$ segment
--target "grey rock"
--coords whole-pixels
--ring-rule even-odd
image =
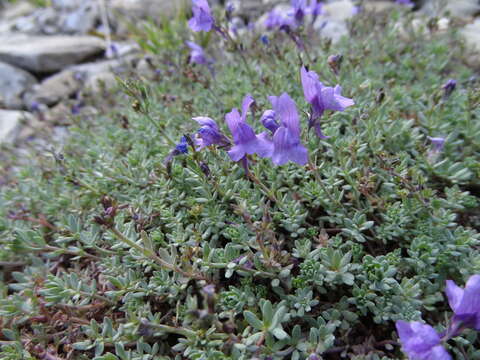
[[[357,6],[350,0],[341,0],[325,4],[323,8],[323,15],[319,18],[324,18],[343,21],[355,16],[358,10]]]
[[[86,34],[91,30],[95,28],[96,21],[100,16],[98,7],[96,3],[88,2],[88,1],[81,4],[78,8],[73,11],[67,13],[62,16],[61,25],[61,32],[69,34]]]
[[[468,57],[469,61],[471,65],[476,67],[480,66],[480,19],[477,20],[470,24],[466,25],[464,29],[461,30],[461,33],[465,39],[466,45],[472,50],[477,53]]]
[[[114,13],[120,13],[129,17],[140,18],[150,17],[157,18],[174,16],[181,9],[191,5],[191,0],[169,0],[165,1],[157,0],[109,0],[111,1],[106,0],[108,8]]]
[[[94,93],[98,93],[104,90],[111,90],[117,86],[117,80],[114,73],[110,72],[102,72],[89,77],[85,84],[85,88],[93,92]]]
[[[385,12],[391,10],[397,6],[394,2],[388,1],[371,1],[363,4],[362,9],[363,10],[367,12],[380,13]]]
[[[26,97],[26,102],[29,104],[36,103],[45,104],[49,106],[53,105],[64,99],[67,99],[80,90],[85,86],[94,90],[98,90],[98,80],[108,80],[110,85],[114,73],[120,73],[131,68],[130,60],[134,58],[126,58],[124,59],[103,61],[72,66],[52,76],[47,78],[38,85],[34,87],[33,92]]]
[[[28,15],[35,10],[35,7],[29,2],[18,2],[7,6],[7,8],[3,10],[2,10],[0,18],[4,21],[7,20],[11,20],[24,16]]]
[[[448,11],[452,16],[459,17],[470,17],[474,16],[480,12],[480,4],[478,0],[427,0],[421,9],[421,13],[422,12],[429,16],[440,16],[444,15]]]
[[[31,89],[33,85],[37,83],[36,78],[29,73],[23,70],[5,63],[0,63],[0,105],[9,109],[19,109],[23,108],[23,102],[22,98],[23,94]]]
[[[88,58],[103,52],[105,48],[104,42],[99,38],[88,36],[30,36],[17,34],[9,36],[0,36],[0,60],[20,67],[35,73],[48,73],[58,71],[70,65],[78,63]]]
[[[13,143],[16,139],[21,129],[21,125],[23,121],[33,118],[32,114],[23,111],[9,110],[5,110],[1,109],[0,112],[0,143]]]
[[[318,18],[314,24],[314,29],[316,29],[321,37],[329,39],[334,43],[338,42],[342,37],[348,35],[349,31],[347,25],[345,21],[336,19],[328,18]]]
[[[59,102],[60,100],[69,98],[73,94],[80,89],[81,83],[75,76],[75,72],[71,70],[64,70],[59,73],[47,78],[38,85],[34,87],[33,92],[25,97],[25,101],[29,107],[34,103],[46,104],[50,106]]]
[[[346,21],[357,14],[358,9],[352,1],[348,0],[341,0],[325,4],[323,8],[323,12],[316,20],[314,24],[314,29],[323,37],[329,39],[334,43],[338,42],[341,38],[349,33]]]

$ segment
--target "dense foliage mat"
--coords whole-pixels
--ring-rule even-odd
[[[350,24],[351,36],[334,45],[305,31],[294,34],[280,31],[229,38],[213,33],[191,33],[183,15],[158,27],[151,24],[135,31],[142,46],[150,53],[151,79],[138,74],[120,83],[121,91],[88,100],[107,111],[94,119],[81,114],[72,117],[71,137],[63,148],[34,157],[32,165],[18,167],[0,191],[0,358],[5,359],[286,359],[401,359],[395,321],[423,320],[443,332],[452,313],[444,295],[446,279],[461,285],[480,269],[478,197],[480,193],[480,97],[473,71],[464,65],[465,52],[454,30],[441,33],[434,25],[413,29],[407,14],[396,11],[385,17],[359,14]],[[297,103],[302,123],[302,140],[310,155],[305,167],[292,162],[278,167],[256,155],[248,155],[250,177],[240,163],[233,162],[222,146],[195,150],[187,143],[195,137],[198,125],[191,117],[206,116],[216,120],[224,134],[230,135],[223,118],[250,93],[256,101],[247,123],[260,132],[260,114],[271,107],[267,97],[286,92]],[[323,132],[328,138],[320,139],[306,127],[310,107],[304,99],[300,75],[302,65],[317,73],[325,86],[343,85],[343,95],[356,102],[342,112],[326,112],[321,119]],[[468,330],[446,343],[447,350],[458,359],[479,359],[477,332]],[[195,40],[216,63],[190,64],[186,40]],[[450,77],[457,80],[456,90],[447,92],[441,87]],[[443,147],[428,138],[444,137]],[[330,57],[342,53],[344,61]]]

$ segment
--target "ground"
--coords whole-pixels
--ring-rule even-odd
[[[438,27],[438,18],[424,18],[420,26],[409,9],[400,6],[381,13],[361,12],[347,21],[349,35],[334,43],[319,36],[307,23],[295,30],[259,30],[226,36],[226,30],[194,33],[187,25],[190,12],[181,12],[163,25],[150,24],[134,30],[142,49],[148,53],[149,74],[132,72],[118,80],[118,86],[84,98],[84,109],[68,117],[69,134],[62,146],[52,143],[51,152],[17,151],[14,147],[4,148],[4,183],[0,189],[0,358],[5,359],[360,359],[404,359],[395,326],[396,320],[423,321],[442,333],[453,316],[445,294],[445,280],[453,280],[462,288],[469,277],[480,272],[479,234],[480,220],[479,202],[480,96],[477,70],[459,32],[463,21],[452,21],[447,30]],[[248,155],[249,169],[231,160],[225,146],[210,146],[200,150],[193,144],[199,125],[192,117],[207,116],[215,120],[228,139],[232,136],[223,118],[234,108],[240,108],[247,93],[256,101],[246,120],[257,133],[265,131],[259,117],[271,106],[268,97],[286,92],[295,101],[301,119],[301,141],[310,153],[308,163],[274,166],[271,159]],[[325,86],[342,85],[342,94],[356,103],[342,111],[327,111],[320,120],[325,138],[319,139],[306,123],[312,111],[304,96],[300,74],[302,65],[317,73]],[[478,333],[468,329],[444,344],[455,359],[480,359]],[[213,65],[192,64],[187,40],[201,44]],[[230,26],[223,10],[215,9],[218,25]],[[457,81],[454,89],[444,86],[451,78]],[[187,146],[181,146],[181,136],[187,136]]]

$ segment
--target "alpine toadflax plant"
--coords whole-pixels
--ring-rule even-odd
[[[271,155],[273,146],[267,138],[266,132],[256,135],[253,129],[246,122],[246,118],[248,111],[255,101],[251,95],[246,95],[242,104],[242,114],[235,108],[229,113],[225,117],[226,122],[234,139],[234,145],[228,153],[228,154],[233,161],[239,161],[247,156],[247,154],[252,154],[256,153],[262,157],[268,157]]]
[[[356,103],[352,99],[341,96],[342,89],[338,84],[334,88],[325,86],[319,80],[318,74],[313,71],[307,71],[306,67],[301,67],[301,78],[305,99],[311,106],[312,111],[309,122],[309,128],[314,127],[316,135],[320,138],[326,138],[322,131],[319,120],[326,110],[339,111],[343,111],[348,107],[352,106]]]
[[[208,117],[194,117],[193,120],[197,122],[201,126],[197,132],[195,140],[198,150],[200,150],[208,146],[213,145],[226,146],[230,144],[229,140],[226,137],[219,129],[217,123],[212,119]]]
[[[271,96],[269,98],[272,104],[274,113],[269,113],[280,120],[280,126],[274,131],[273,138],[273,149],[272,160],[275,165],[282,165],[290,161],[294,162],[300,165],[305,165],[308,161],[308,152],[301,142],[301,132],[299,116],[296,105],[292,98],[286,92],[279,97]],[[264,118],[264,126],[272,131],[277,124],[275,119]]]
[[[192,7],[193,17],[188,21],[189,26],[192,30],[196,32],[203,31],[207,32],[211,30],[214,25],[215,21],[213,17],[207,0],[192,0]]]
[[[205,53],[203,48],[195,43],[190,41],[186,42],[191,51],[190,54],[190,63],[193,63],[201,65],[207,65],[213,63],[213,60],[206,57]]]

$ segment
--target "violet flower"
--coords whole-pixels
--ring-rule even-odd
[[[187,140],[185,136],[182,136],[182,137],[179,143],[176,144],[174,151],[175,154],[173,155],[187,154],[188,152],[188,145]]]
[[[313,71],[308,71],[302,66],[301,73],[301,79],[305,98],[307,102],[311,104],[312,108],[312,113],[309,122],[309,128],[314,127],[317,136],[322,139],[327,137],[322,132],[320,124],[318,120],[326,110],[339,111],[344,111],[346,108],[355,104],[353,100],[342,96],[341,93],[342,89],[341,86],[337,85],[333,88],[324,86],[319,80],[318,74]]]
[[[262,157],[270,157],[273,147],[265,132],[258,135],[256,135],[254,131],[246,122],[246,118],[249,108],[253,105],[254,101],[253,97],[247,94],[242,103],[242,114],[235,108],[229,113],[225,117],[228,126],[233,136],[235,145],[231,149],[228,154],[233,161],[243,161],[245,167],[246,155],[256,153]]]
[[[453,79],[449,79],[442,87],[444,91],[444,98],[448,98],[453,92],[456,89],[457,81]]]
[[[204,49],[200,46],[191,41],[187,41],[186,43],[191,50],[190,55],[190,63],[193,63],[201,65],[208,65],[214,62],[212,61],[214,60],[209,59],[205,56]]]
[[[192,0],[192,7],[193,17],[188,21],[189,26],[194,32],[203,31],[209,32],[212,28],[215,22],[213,17],[207,0]]]
[[[406,6],[414,6],[415,4],[410,0],[396,0],[395,2],[398,4]]]
[[[290,97],[287,93],[283,93],[280,97],[272,96],[269,97],[273,107],[275,114],[281,121],[281,125],[276,130],[273,136],[273,149],[272,160],[275,165],[282,165],[290,161],[294,162],[300,165],[305,165],[308,161],[308,150],[301,144],[300,133],[301,133],[299,117],[295,102]]]
[[[292,0],[291,2],[293,10],[293,16],[295,20],[298,24],[302,22],[306,14],[308,9],[306,4],[306,0]]]
[[[272,136],[279,127],[278,123],[276,120],[276,116],[275,111],[271,110],[266,110],[263,114],[260,120],[265,128],[269,130],[272,134]]]
[[[403,351],[407,354],[410,360],[451,360],[452,358],[446,350],[441,344],[441,339],[439,335],[432,326],[416,321],[414,322],[406,322],[401,320],[396,322],[396,327],[402,346]]]
[[[268,36],[264,34],[260,37],[260,39],[264,45],[268,46],[270,42]]]
[[[222,134],[214,120],[208,117],[194,117],[193,120],[199,123],[201,127],[197,132],[196,140],[196,144],[198,147],[198,151],[208,146],[213,145],[225,146],[230,144],[229,140]]]
[[[446,293],[450,306],[454,313],[453,320],[448,332],[449,336],[452,337],[457,336],[461,332],[462,328],[472,328],[476,330],[480,330],[480,275],[474,275],[469,278],[464,289],[457,286],[453,280],[446,280]]]
[[[318,15],[322,14],[323,9],[323,5],[320,1],[320,3],[316,0],[311,0],[308,9],[309,13],[315,18],[319,16]]]
[[[431,141],[433,148],[432,150],[434,153],[438,153],[442,151],[444,147],[445,142],[445,138],[441,137],[432,137],[428,136],[427,138]]]
[[[294,18],[280,13],[274,10],[271,10],[268,15],[267,19],[265,21],[265,26],[267,30],[279,29],[283,29],[294,28],[295,26]]]

